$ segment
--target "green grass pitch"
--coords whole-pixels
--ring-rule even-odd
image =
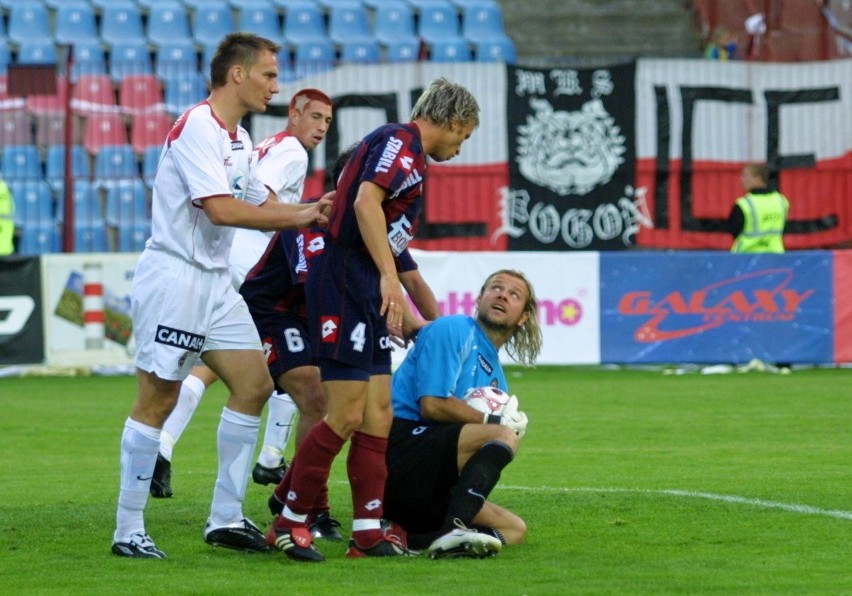
[[[135,381],[132,377],[0,378],[0,592],[7,594],[454,594],[852,594],[852,369],[798,370],[787,376],[760,373],[667,376],[655,371],[544,367],[533,370],[509,368],[510,385],[532,422],[516,459],[506,470],[491,499],[518,512],[529,523],[528,541],[487,560],[346,560],[344,544],[319,543],[328,560],[320,565],[297,564],[279,555],[248,555],[210,547],[201,540],[215,477],[215,433],[226,390],[219,384],[210,389],[175,452],[172,500],[150,500],[146,515],[148,531],[170,558],[164,561],[120,559],[110,554],[118,480],[119,439],[134,398]],[[344,457],[337,457],[331,480],[332,509],[348,531],[351,518]],[[271,521],[265,503],[271,488],[250,484],[244,512],[264,527]]]

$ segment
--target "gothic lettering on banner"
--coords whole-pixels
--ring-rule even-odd
[[[501,226],[497,234],[507,234],[509,250],[620,250],[633,246],[640,225],[650,225],[644,190],[635,188],[634,87],[635,62],[606,67],[538,69],[507,67],[507,122],[509,158],[509,186],[501,192]]]

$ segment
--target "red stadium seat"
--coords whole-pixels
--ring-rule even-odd
[[[163,92],[158,78],[154,74],[145,75],[128,75],[121,81],[119,89],[119,105],[125,114],[133,115],[138,113],[155,110],[164,110]]]
[[[131,128],[131,144],[136,154],[142,156],[148,146],[154,146],[161,147],[174,123],[174,118],[169,114],[165,112],[152,112],[154,113],[138,114],[133,118]]]
[[[92,114],[87,117],[84,132],[83,145],[90,154],[95,155],[99,153],[104,146],[113,145],[123,145],[128,144],[128,136],[124,119],[120,113],[103,113],[101,114]]]

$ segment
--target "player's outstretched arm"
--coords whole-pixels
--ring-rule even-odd
[[[228,195],[221,195],[205,199],[202,204],[203,208],[207,216],[213,224],[263,230],[272,230],[307,227],[318,225],[323,226],[327,224],[327,218],[322,211],[328,207],[328,202],[321,201],[308,204],[285,204],[269,201],[260,206],[247,203]]]

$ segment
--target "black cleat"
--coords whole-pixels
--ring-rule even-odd
[[[267,552],[271,551],[264,535],[256,525],[245,517],[240,522],[227,526],[212,529],[209,520],[204,533],[204,539],[208,544],[247,552]]]
[[[111,549],[112,553],[118,556],[133,558],[149,558],[166,559],[165,553],[157,548],[152,539],[145,532],[134,533],[127,542],[117,542],[113,543]]]
[[[339,530],[341,523],[337,520],[331,517],[329,511],[322,511],[317,513],[309,527],[311,533],[314,538],[320,538],[332,541],[340,541],[344,539]]]
[[[283,552],[290,558],[297,561],[306,562],[321,562],[326,559],[313,545],[310,531],[306,527],[288,528],[281,528],[277,526],[277,518],[269,530],[266,538],[269,545]]]
[[[273,484],[278,485],[284,477],[288,468],[287,462],[282,458],[280,466],[272,468],[266,467],[258,463],[256,463],[252,471],[252,478],[255,483],[263,485]]]
[[[171,466],[170,461],[158,453],[153,475],[151,480],[150,491],[151,496],[155,498],[171,498],[174,494],[170,483],[171,479]]]
[[[362,547],[352,538],[349,542],[349,547],[346,553],[346,558],[381,557],[404,556],[408,557],[415,556],[419,556],[420,552],[409,549],[399,537],[395,535],[385,534],[382,538],[372,545],[368,547]]]

